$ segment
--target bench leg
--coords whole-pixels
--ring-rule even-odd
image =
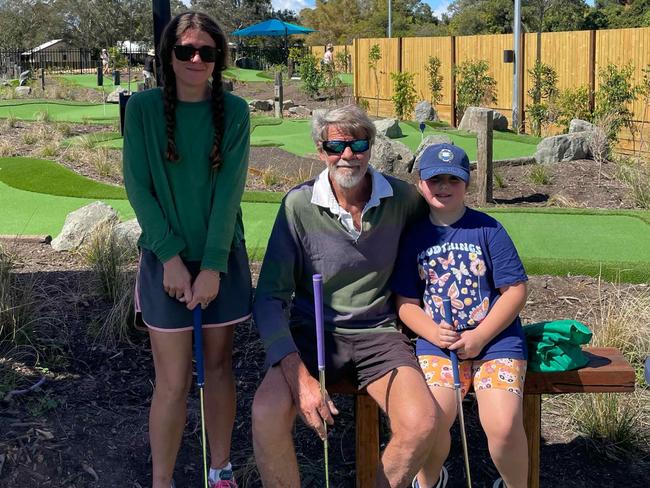
[[[379,464],[379,410],[377,404],[370,396],[363,394],[355,395],[356,408],[356,488],[374,488]]]
[[[523,410],[524,426],[528,442],[528,452],[529,464],[528,485],[529,488],[539,488],[540,464],[541,421],[541,395],[529,394],[525,394],[523,401]]]

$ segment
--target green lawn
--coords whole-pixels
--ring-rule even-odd
[[[97,85],[97,74],[77,74],[75,75],[62,75],[59,77],[67,82],[76,85],[86,88],[93,88],[101,91],[102,87]],[[115,87],[111,75],[103,75],[103,88],[108,92],[112,92]],[[124,82],[119,85],[122,86]]]
[[[244,69],[233,67],[229,68],[223,72],[223,77],[229,79],[234,79],[239,81],[248,82],[260,82],[271,83],[272,81],[264,75],[264,72],[259,70]]]
[[[111,124],[119,119],[119,106],[115,104],[95,104],[79,102],[32,100],[1,100],[0,105],[0,119],[13,116],[20,120],[35,121],[44,113],[48,114],[50,120],[60,122],[106,124]]]

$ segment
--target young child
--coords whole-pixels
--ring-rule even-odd
[[[412,484],[414,488],[445,487],[449,475],[443,465],[450,448],[450,429],[457,414],[449,350],[456,350],[459,360],[463,396],[473,383],[478,403],[481,424],[487,436],[490,454],[501,476],[493,487],[526,488],[528,467],[527,445],[522,416],[522,400],[527,354],[523,331],[518,315],[525,303],[527,276],[514,245],[502,225],[490,216],[465,206],[464,200],[470,177],[468,157],[462,149],[450,144],[437,144],[427,148],[421,157],[418,188],[430,207],[429,217],[405,231],[393,277],[393,290],[397,295],[397,308],[400,319],[418,335],[416,353],[430,389],[443,414],[441,433],[428,458]],[[443,299],[451,299],[453,317],[444,317]]]
[[[142,229],[140,262],[136,286],[136,308],[149,331],[155,371],[155,386],[150,409],[149,425],[152,465],[152,488],[169,488],[173,485],[172,476],[186,421],[187,398],[192,376],[192,310],[199,305],[203,310],[203,344],[205,367],[206,427],[210,450],[209,488],[236,488],[230,461],[231,439],[236,410],[236,396],[232,365],[233,327],[251,317],[251,279],[245,244],[240,204],[247,173],[249,149],[249,110],[244,100],[224,91],[221,80],[228,53],[225,35],[214,19],[202,13],[189,11],[174,17],[164,30],[159,51],[165,87],[135,94],[129,101],[126,110],[123,162],[126,191]]]

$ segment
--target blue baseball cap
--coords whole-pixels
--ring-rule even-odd
[[[467,155],[464,150],[459,147],[452,144],[442,143],[432,145],[426,148],[422,154],[419,163],[419,174],[421,180],[426,180],[434,176],[445,174],[453,175],[468,183],[470,178],[470,163]]]

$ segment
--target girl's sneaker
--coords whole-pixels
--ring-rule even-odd
[[[436,484],[433,488],[445,488],[448,482],[449,478],[448,472],[443,465],[440,472],[439,478]],[[416,477],[412,483],[411,488],[421,488]]]
[[[502,478],[501,477],[496,480],[495,481],[492,487],[493,488],[507,488]]]
[[[234,479],[233,472],[231,469],[221,469],[219,476],[220,480],[208,480],[208,484],[209,488],[238,488],[238,486]]]

